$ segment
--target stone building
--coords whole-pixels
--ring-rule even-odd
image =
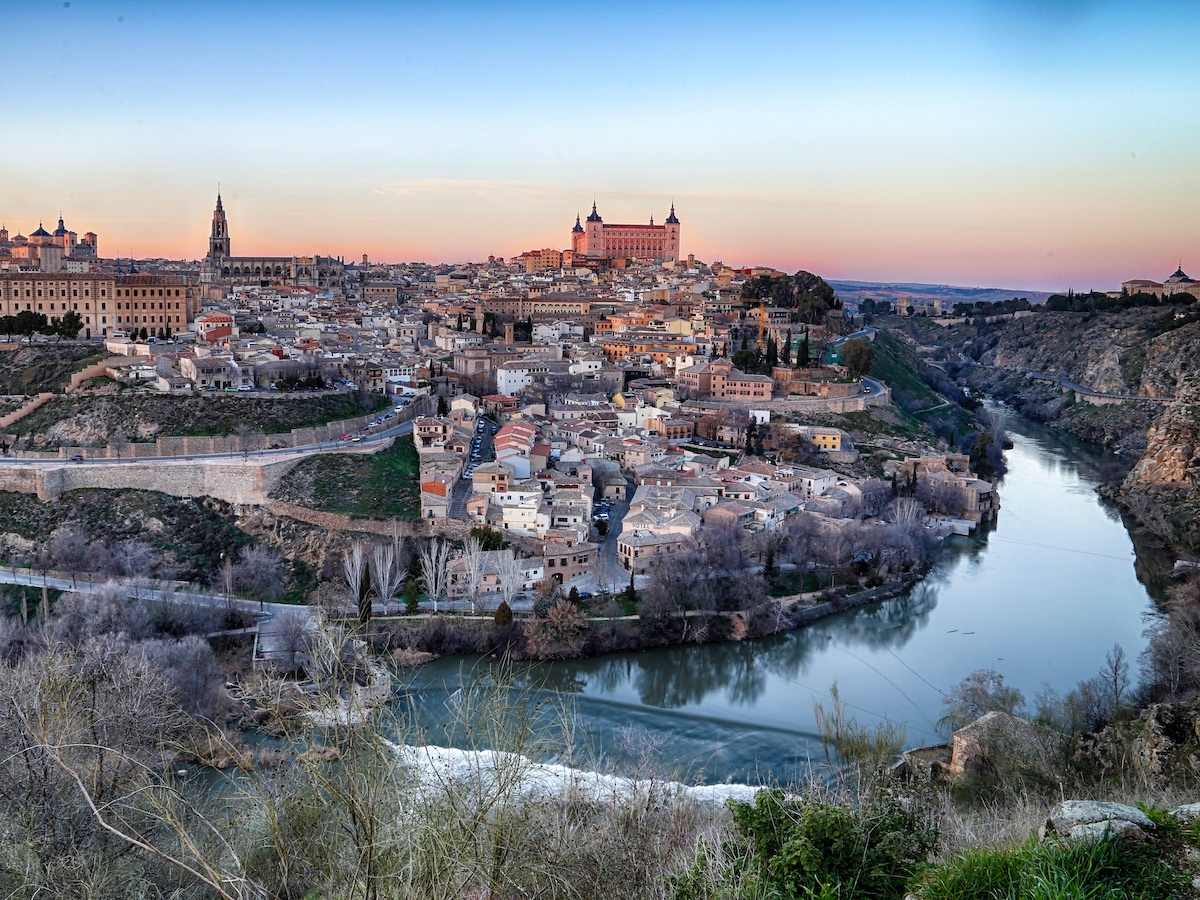
[[[668,217],[663,225],[655,225],[652,216],[648,225],[616,224],[605,224],[600,216],[594,203],[591,213],[586,220],[586,226],[582,224],[578,216],[571,235],[573,256],[597,259],[630,258],[652,259],[677,262],[680,257],[680,222],[676,216],[673,203]]]
[[[218,193],[211,226],[208,252],[201,264],[201,284],[256,285],[262,287],[278,284],[331,288],[340,286],[345,274],[344,264],[341,258],[317,255],[284,257],[232,256],[230,232],[221,197]]]
[[[145,328],[148,334],[185,331],[194,319],[199,306],[193,290],[184,276],[148,275],[115,275],[28,272],[0,272],[0,315],[15,315],[26,310],[44,314],[49,319],[60,318],[69,311],[77,312],[82,320],[81,338],[112,336],[114,332]]]
[[[56,230],[49,234],[39,222],[39,227],[27,237],[19,233],[11,238],[6,227],[0,225],[0,267],[37,270],[50,273],[64,271],[85,271],[89,265],[97,260],[97,235],[88,231],[80,241],[76,233],[66,228],[60,214]],[[73,262],[81,265],[72,266]]]

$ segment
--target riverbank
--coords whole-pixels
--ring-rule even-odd
[[[768,599],[744,610],[679,610],[653,615],[587,616],[582,608],[565,601],[545,615],[498,621],[494,616],[407,616],[402,619],[376,619],[369,639],[374,652],[407,662],[416,653],[418,665],[437,657],[486,654],[494,657],[533,662],[597,658],[608,654],[667,649],[673,647],[742,642],[780,635],[806,627],[834,615],[897,597],[912,589],[930,570],[912,572],[882,585],[848,592],[843,588],[821,590]]]

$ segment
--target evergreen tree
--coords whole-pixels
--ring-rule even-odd
[[[437,417],[446,417],[449,413],[449,408],[445,397],[439,396],[437,407]]]
[[[807,368],[811,363],[808,328],[805,328],[802,341],[799,346],[797,357],[797,367]]]
[[[766,364],[768,368],[777,364],[779,359],[777,345],[774,337],[768,337],[766,351]]]
[[[780,360],[785,366],[791,366],[791,348],[793,337],[790,327],[787,331],[784,346],[783,344]]]

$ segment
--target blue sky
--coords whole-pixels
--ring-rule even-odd
[[[1200,18],[1194,5],[1072,2],[633,4],[168,3],[34,0],[9,9],[1,42],[9,83],[8,123],[25,138],[4,141],[0,219],[26,232],[62,211],[70,228],[99,232],[102,252],[201,256],[218,181],[230,216],[235,253],[333,252],[352,258],[462,260],[565,244],[574,214],[595,199],[608,222],[663,218],[673,198],[683,224],[684,248],[703,259],[807,269],[838,278],[935,281],[1048,289],[1113,288],[1123,277],[1163,277],[1200,245],[1196,39]]]

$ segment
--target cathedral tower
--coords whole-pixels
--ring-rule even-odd
[[[213,260],[230,256],[230,241],[228,225],[219,192],[213,216],[210,236],[208,257]]]

